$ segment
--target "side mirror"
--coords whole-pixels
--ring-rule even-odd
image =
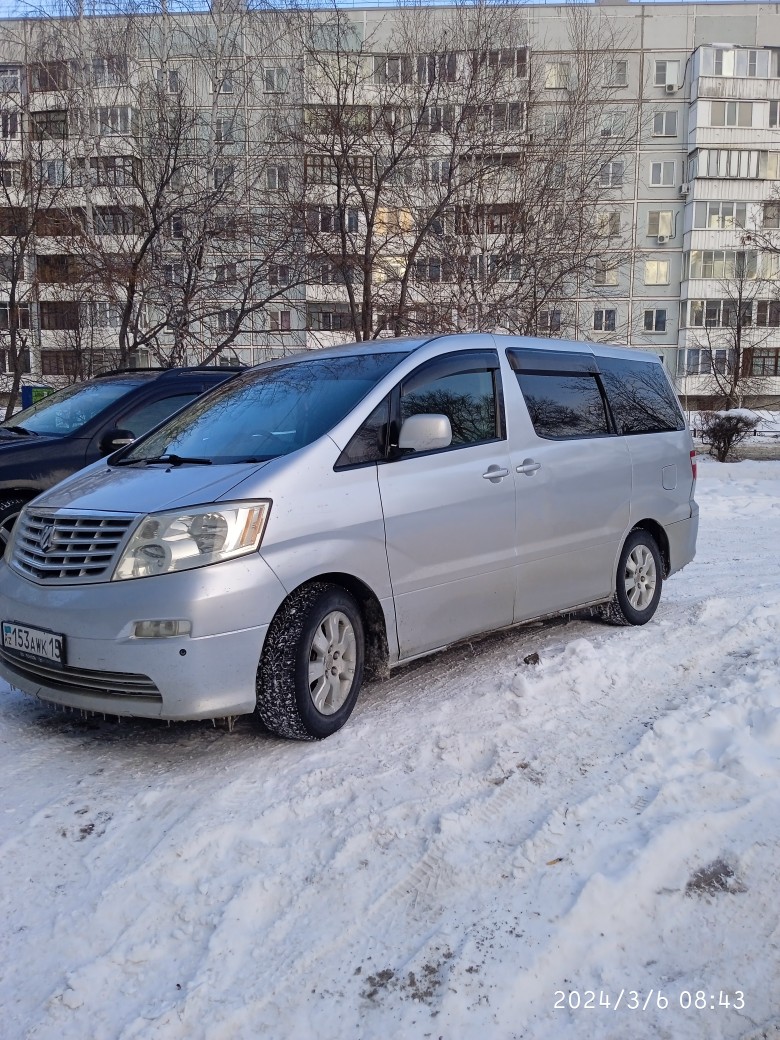
[[[99,449],[102,455],[108,455],[130,444],[136,439],[136,435],[130,430],[114,428],[106,432],[101,439],[99,443]]]
[[[399,436],[398,446],[400,450],[411,450],[417,452],[421,452],[445,448],[451,445],[452,439],[452,431],[449,418],[442,414],[417,414],[407,418],[402,425]]]

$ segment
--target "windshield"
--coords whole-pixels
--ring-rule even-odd
[[[5,428],[21,428],[32,433],[55,436],[65,436],[78,430],[111,404],[137,386],[138,382],[127,380],[116,381],[71,385],[44,398],[30,407],[14,415],[1,425]]]
[[[393,368],[406,356],[407,351],[361,355],[320,357],[255,371],[250,375],[228,383],[194,404],[128,450],[117,462],[121,465],[177,456],[181,459],[210,460],[217,463],[261,462],[287,454],[313,442],[333,427]]]

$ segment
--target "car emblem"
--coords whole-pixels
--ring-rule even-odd
[[[51,523],[46,525],[42,528],[39,540],[40,549],[46,554],[51,548],[54,537],[55,527],[53,523]]]

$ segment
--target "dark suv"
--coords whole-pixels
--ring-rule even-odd
[[[144,369],[107,373],[89,381],[63,388],[0,424],[0,554],[22,506],[33,497],[76,471],[127,444],[209,389],[234,376],[239,369],[227,367],[199,367],[160,370]]]

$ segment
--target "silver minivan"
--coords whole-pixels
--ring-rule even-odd
[[[23,510],[0,568],[0,674],[12,684],[49,702],[109,714],[184,720],[252,714],[262,726],[288,738],[322,738],[340,729],[352,712],[363,680],[463,638],[590,605],[612,623],[641,625],[653,618],[665,579],[693,559],[698,525],[693,444],[675,395],[657,355],[591,344],[484,334],[465,334],[353,344],[269,362],[227,383],[142,438],[42,494]]]

